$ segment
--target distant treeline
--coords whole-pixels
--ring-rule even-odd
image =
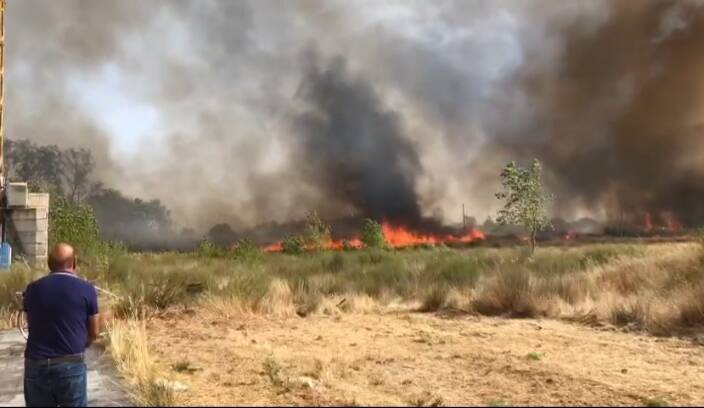
[[[90,150],[83,148],[74,148],[62,149],[55,145],[39,145],[27,140],[5,140],[6,169],[8,181],[27,181],[32,192],[48,192],[54,197],[61,197],[73,204],[83,204],[92,207],[104,239],[122,241],[133,249],[161,249],[193,246],[197,238],[185,231],[175,231],[170,212],[159,200],[148,201],[137,198],[129,198],[118,190],[106,187],[96,178],[95,161]]]

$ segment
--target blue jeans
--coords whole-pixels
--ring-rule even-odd
[[[78,363],[60,363],[43,366],[36,366],[25,364],[24,387],[25,402],[27,407],[43,406],[80,407],[87,407],[87,385],[86,366],[84,362]]]

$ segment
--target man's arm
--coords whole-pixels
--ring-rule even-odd
[[[99,314],[95,314],[88,317],[88,334],[87,345],[89,346],[98,339],[100,331],[100,321]]]
[[[100,331],[100,316],[98,306],[97,293],[94,287],[91,287],[90,294],[88,300],[88,308],[87,335],[88,333],[87,345],[88,347],[92,343],[98,339]]]

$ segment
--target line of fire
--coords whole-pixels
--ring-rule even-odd
[[[693,230],[683,226],[671,212],[645,212],[629,219],[621,219],[606,223],[601,223],[591,218],[583,218],[570,222],[557,218],[551,220],[551,226],[537,234],[537,240],[549,244],[564,245],[638,238],[645,240],[685,240]],[[471,219],[463,227],[444,227],[442,232],[419,231],[405,225],[395,225],[387,221],[382,222],[382,232],[387,245],[393,248],[429,247],[443,245],[452,247],[475,246],[497,247],[502,246],[519,245],[528,240],[528,235],[517,226],[500,226],[489,219],[479,226]],[[360,218],[332,221],[332,238],[324,245],[327,250],[347,250],[362,249],[364,245],[358,232],[362,224]],[[246,234],[255,238],[299,231],[303,229],[302,222],[284,224],[272,224],[255,228]],[[283,240],[276,240],[262,245],[267,252],[281,252],[283,248]]]

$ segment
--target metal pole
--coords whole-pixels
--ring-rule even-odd
[[[5,46],[4,39],[5,41],[4,30],[4,17],[6,4],[6,0],[0,0],[0,189],[2,189],[4,194],[5,180],[4,155],[4,85],[4,63],[5,61],[4,56]]]
[[[4,18],[6,4],[6,0],[0,0],[0,212],[2,231],[1,239],[0,243],[6,243],[6,220],[7,216],[6,209],[6,191],[4,159],[4,73],[4,55],[5,51]]]
[[[462,207],[462,215],[463,231],[466,230],[466,221],[465,210],[465,206],[463,202]]]

